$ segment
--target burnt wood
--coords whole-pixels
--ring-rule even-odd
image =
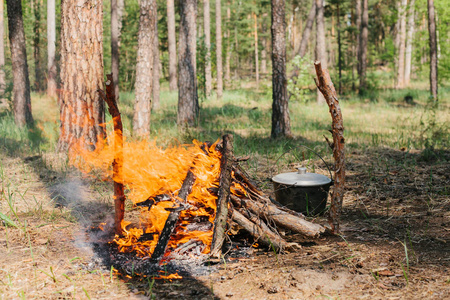
[[[223,136],[223,143],[221,163],[220,166],[221,172],[219,180],[219,186],[217,202],[217,209],[214,224],[214,229],[212,242],[210,255],[213,257],[220,257],[221,253],[221,249],[225,238],[228,212],[228,204],[230,195],[231,175],[232,167],[234,162],[233,147],[233,137],[230,133]]]
[[[167,219],[164,227],[159,237],[158,242],[153,253],[151,258],[152,262],[156,263],[160,262],[164,255],[169,241],[175,227],[179,219],[179,216],[182,209],[176,209],[171,211]],[[180,189],[177,197],[186,202],[187,197],[191,192],[196,179],[196,177],[193,172],[189,170],[183,183]]]
[[[317,76],[316,84],[319,90],[323,95],[329,107],[329,109],[332,119],[332,129],[333,143],[331,144],[333,147],[333,154],[335,161],[335,172],[333,190],[331,201],[331,206],[329,216],[329,220],[333,233],[339,233],[339,219],[341,215],[345,183],[345,157],[344,144],[345,146],[343,119],[336,91],[327,69],[323,68],[320,61],[314,62]]]

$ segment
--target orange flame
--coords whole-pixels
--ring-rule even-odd
[[[156,202],[149,210],[147,206],[141,209],[140,225],[133,227],[130,221],[123,221],[121,225],[125,234],[121,237],[116,236],[114,241],[122,252],[134,252],[141,257],[149,257],[153,253],[169,213],[166,208],[177,207],[176,201],[178,193],[189,169],[197,176],[192,191],[185,202],[192,207],[180,213],[179,223],[168,244],[169,251],[191,239],[196,239],[204,244],[202,253],[209,253],[213,235],[212,224],[208,231],[190,231],[185,228],[193,219],[197,220],[208,221],[213,224],[216,213],[216,197],[209,189],[218,187],[218,180],[220,173],[220,163],[221,153],[216,150],[217,142],[210,146],[194,140],[192,145],[182,145],[166,149],[157,146],[155,141],[132,141],[124,140],[124,149],[123,174],[119,174],[127,190],[127,198],[137,204],[160,195],[166,194],[170,197],[169,201]],[[88,151],[79,147],[73,148],[70,154],[70,163],[86,173],[100,174],[104,180],[112,180],[112,163],[114,156],[113,137],[109,136],[110,145],[106,142],[94,151]],[[144,233],[153,234],[153,239],[142,241],[138,240]]]

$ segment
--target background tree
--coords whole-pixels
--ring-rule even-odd
[[[204,16],[204,23],[205,45],[206,50],[205,63],[205,85],[206,97],[209,97],[211,93],[212,86],[211,85],[211,79],[212,81],[211,74],[211,40],[210,17],[210,7],[209,0],[204,0],[203,4],[204,4],[203,8],[204,8],[203,12]]]
[[[175,22],[175,11],[174,0],[167,0],[167,17],[168,37],[169,69],[169,87],[171,91],[177,90],[177,62],[176,45]]]
[[[119,54],[121,30],[124,5],[124,0],[111,0],[111,70],[113,77],[116,98],[120,97],[119,96],[119,66],[120,54]]]
[[[31,125],[33,124],[30,93],[30,85],[26,49],[26,45],[23,20],[22,15],[22,5],[20,0],[7,0],[7,9],[8,19],[9,35],[11,54],[13,78],[13,97],[15,122],[18,126]]]
[[[399,26],[400,31],[399,34],[400,38],[398,56],[398,60],[397,81],[397,88],[404,88],[405,63],[405,59],[406,39],[406,16],[407,0],[401,0],[400,6],[399,17],[400,15]]]
[[[222,23],[221,10],[221,0],[217,0],[215,1],[216,7],[216,60],[217,82],[217,88],[216,86],[217,99],[221,99],[223,95],[223,76],[222,53],[222,31],[221,27]]]
[[[32,3],[34,15],[34,23],[33,29],[34,33],[33,38],[33,54],[35,69],[34,68],[35,73],[35,77],[34,86],[35,90],[39,92],[43,89],[42,78],[43,80],[40,53],[40,47],[41,49],[40,40],[41,42],[40,34],[41,12],[40,13],[41,4],[41,0],[32,0]]]
[[[324,15],[324,11],[323,0],[316,0],[316,51],[315,49],[316,55],[316,60],[321,61],[323,68],[327,68],[327,58],[326,45],[325,30]],[[326,102],[321,92],[317,88],[317,103],[322,104]]]
[[[67,0],[62,0],[61,5],[61,91],[59,95],[61,129],[58,146],[61,151],[66,150],[75,144],[90,150],[96,149],[99,140],[103,140],[105,136],[104,127],[104,104],[96,90],[103,89],[103,27],[102,23],[103,9],[102,0],[93,0],[82,2]]]
[[[360,32],[359,41],[359,51],[358,55],[359,69],[359,78],[360,80],[359,93],[362,94],[365,92],[366,86],[366,82],[367,60],[367,55],[368,33],[368,0],[362,0],[362,12]]]
[[[47,95],[50,97],[56,97],[57,83],[56,79],[57,75],[56,58],[56,11],[55,0],[47,0]]]
[[[409,7],[408,18],[408,22],[407,29],[408,29],[406,45],[405,56],[405,66],[404,85],[407,86],[410,84],[411,71],[412,65],[412,51],[414,34],[415,22],[415,0],[410,0]]]
[[[160,85],[161,69],[160,65],[161,65],[159,44],[158,23],[158,17],[156,14],[155,21],[155,28],[154,49],[154,53],[153,73],[152,102],[152,108],[155,109],[159,109],[160,105]]]
[[[0,53],[0,95],[4,96],[3,95],[6,85],[6,81],[4,69],[5,67],[5,56],[4,35],[4,2],[0,0]],[[0,105],[2,101],[0,97]]]
[[[305,26],[303,31],[301,40],[298,53],[301,57],[305,56],[312,29],[314,21],[316,14],[316,0],[313,0],[312,3],[311,8],[308,15]]]
[[[197,0],[180,0],[180,16],[179,53],[179,64],[178,85],[179,89],[178,94],[178,107],[177,122],[179,127],[183,128],[187,126],[194,126],[198,115],[199,109],[196,73],[196,28],[197,6]]]
[[[435,13],[434,0],[427,0],[428,10],[428,23],[429,37],[430,59],[430,88],[431,94],[434,100],[438,100],[438,62],[437,51],[436,28],[436,22]]]
[[[288,104],[286,65],[286,48],[285,33],[286,29],[285,16],[285,0],[272,0],[271,4],[272,10],[272,64],[273,68],[272,73],[272,89],[273,93],[272,116],[272,126],[271,135],[273,139],[281,136],[291,136],[289,111]]]
[[[157,32],[156,31],[156,18],[157,14],[156,7],[156,0],[140,0],[140,7],[139,29],[138,38],[138,48],[136,72],[135,97],[133,124],[133,132],[138,136],[148,136],[150,131],[150,124],[151,104],[153,77],[155,40]]]

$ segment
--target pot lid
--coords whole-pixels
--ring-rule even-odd
[[[306,168],[299,168],[297,172],[282,173],[277,175],[272,178],[272,181],[281,184],[306,187],[311,186],[320,186],[328,184],[331,182],[331,179],[326,176],[319,174],[306,172]]]

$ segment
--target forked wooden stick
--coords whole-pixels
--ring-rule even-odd
[[[114,159],[112,164],[113,168],[114,191],[115,213],[115,233],[122,236],[122,231],[121,224],[124,218],[124,207],[125,199],[123,182],[123,127],[120,113],[117,104],[115,94],[115,89],[112,74],[108,74],[106,84],[106,97],[103,93],[99,93],[108,105],[108,110],[113,119],[114,135]]]
[[[333,141],[332,148],[335,161],[335,179],[331,202],[331,207],[329,217],[330,224],[334,233],[339,233],[339,220],[341,213],[344,193],[345,177],[345,159],[344,144],[345,146],[343,119],[336,91],[330,77],[328,70],[322,68],[320,61],[314,63],[317,76],[316,85],[323,95],[327,102],[332,119],[332,131]]]

